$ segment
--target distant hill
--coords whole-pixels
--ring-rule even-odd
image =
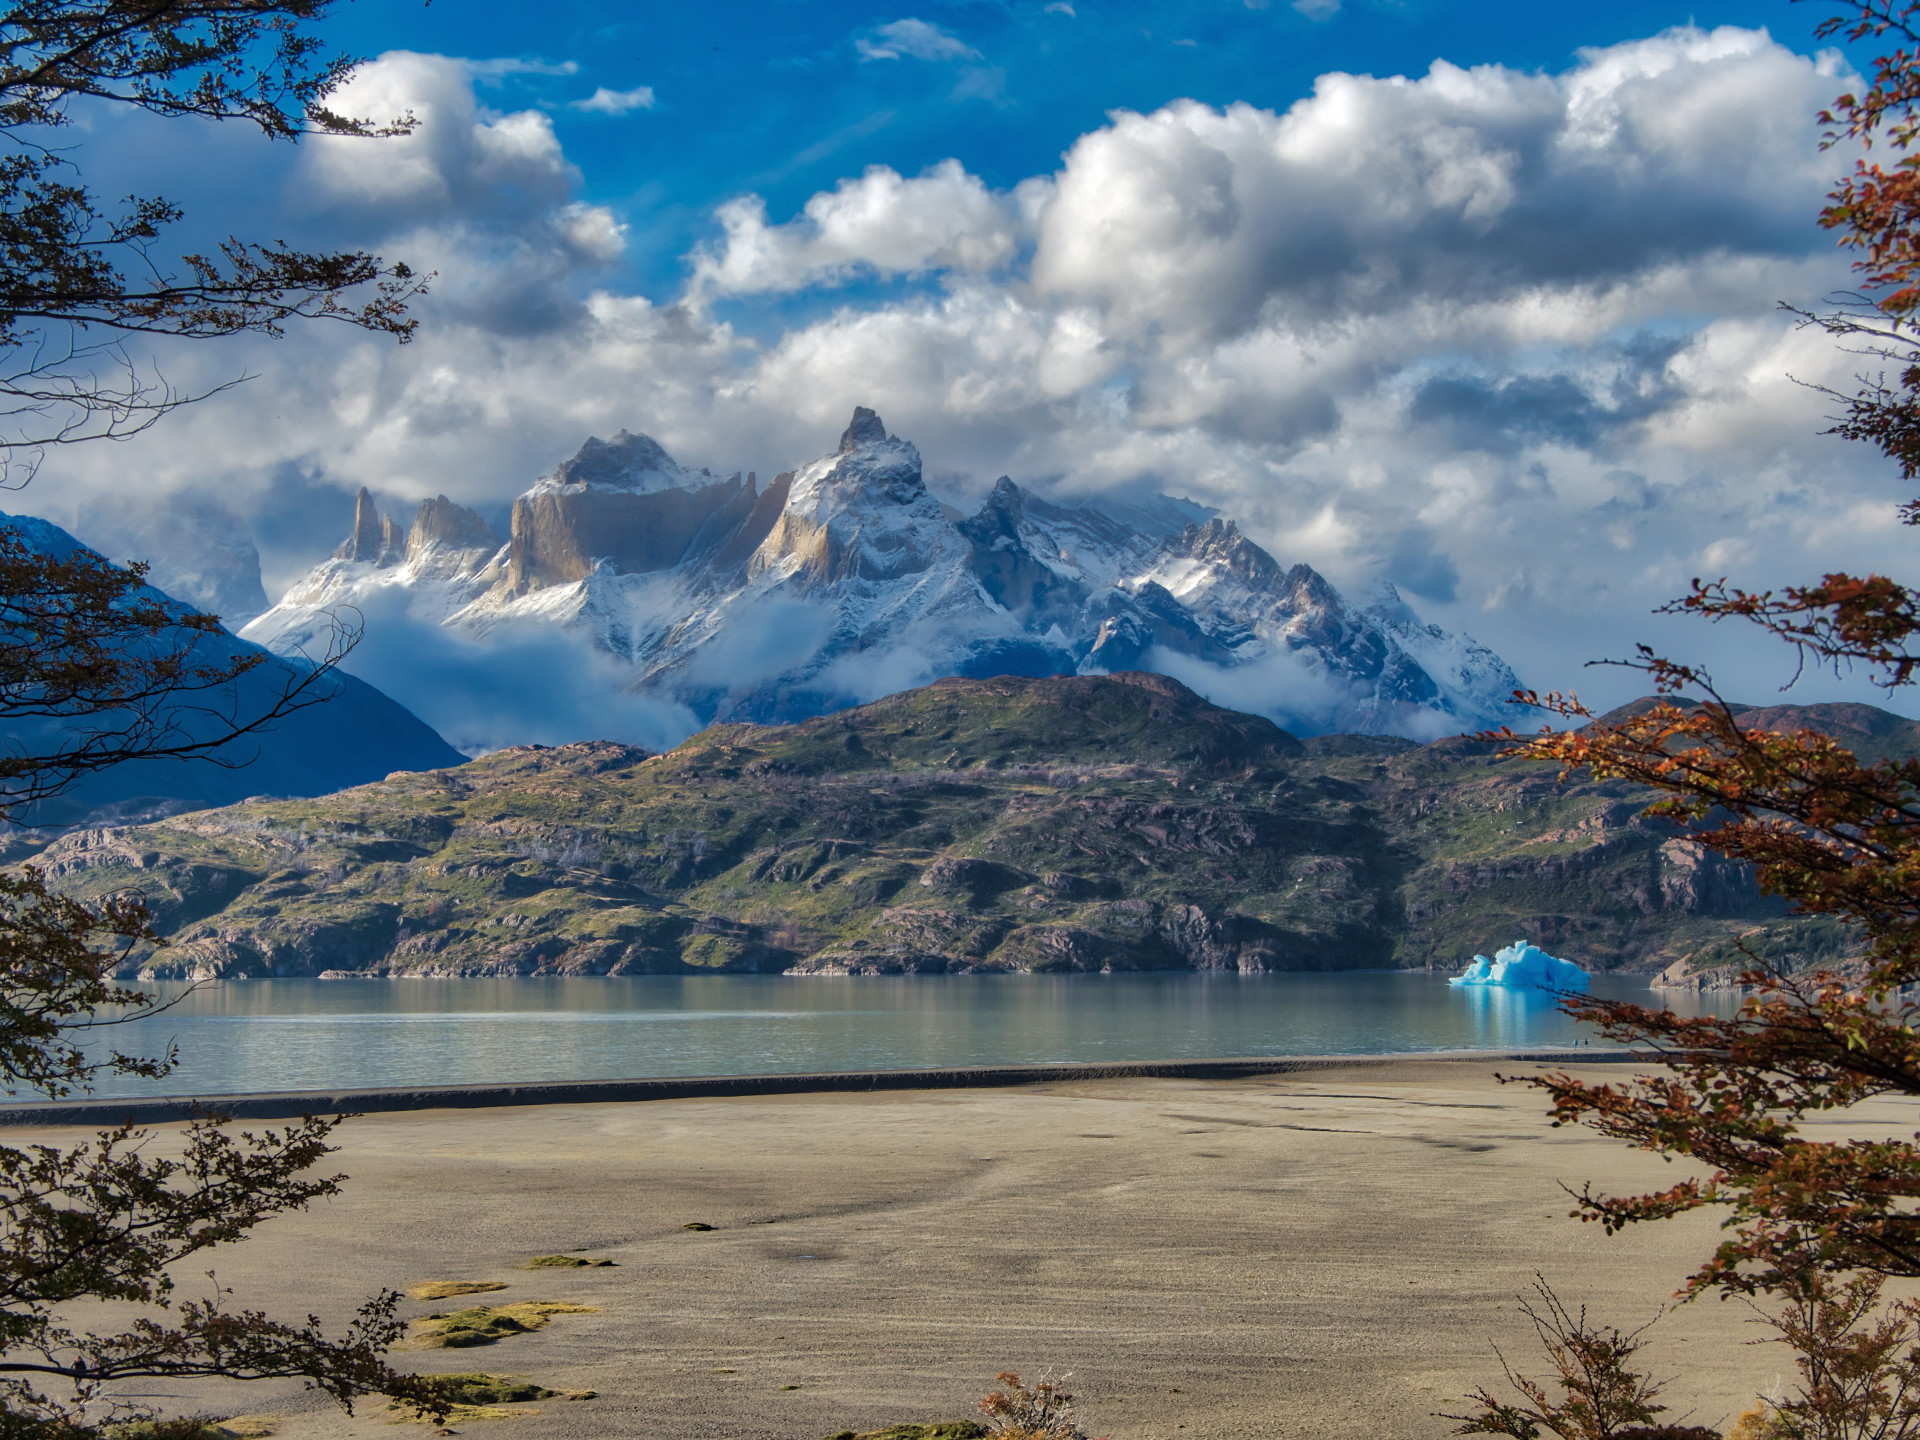
[[[1730,706],[1743,726],[1756,729],[1785,730],[1809,729],[1837,739],[1863,761],[1920,756],[1920,722],[1859,702],[1823,702],[1810,705]],[[1597,724],[1612,724],[1644,711],[1657,703],[1655,697],[1644,697],[1600,716]],[[1698,702],[1669,696],[1671,702],[1689,709]]]
[[[259,802],[55,842],[38,859],[63,889],[84,896],[131,888],[147,896],[174,946],[134,963],[157,975],[568,974],[793,970],[802,973],[1216,969],[1254,971],[1456,964],[1521,936],[1593,968],[1656,969],[1765,928],[1771,954],[1792,955],[1801,924],[1759,893],[1749,873],[1638,817],[1648,796],[1621,784],[1559,784],[1554,767],[1503,760],[1486,744],[1337,736],[1300,741],[1263,719],[1219,708],[1164,676],[1129,672],[1110,677],[954,679],[798,725],[715,725],[664,756],[606,742],[507,750],[456,768],[401,775],[318,799]],[[1851,718],[1871,735],[1898,728],[1870,715]]]
[[[1920,723],[1867,704],[1840,702],[1802,706],[1736,707],[1741,723],[1751,728],[1784,730],[1813,729],[1839,741],[1863,761],[1920,756]]]
[[[25,818],[41,828],[113,823],[229,804],[253,796],[317,796],[377,779],[395,771],[428,769],[463,763],[466,758],[410,712],[373,687],[339,671],[323,680],[321,693],[332,695],[213,752],[228,765],[206,760],[153,760],[133,762],[88,776]],[[220,668],[242,654],[265,654],[267,661],[239,678],[230,689],[196,697],[192,703],[244,717],[266,713],[302,665],[223,632],[203,637],[194,650],[195,663]],[[0,521],[44,553],[67,554],[83,547],[65,530],[34,518],[0,515]],[[41,751],[57,740],[57,726],[17,721],[0,725],[0,743]],[[217,734],[215,718],[184,711],[183,728],[197,735]],[[149,586],[148,594],[169,598]]]

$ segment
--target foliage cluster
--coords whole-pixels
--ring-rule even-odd
[[[1920,1301],[1882,1302],[1883,1277],[1857,1274],[1840,1280],[1810,1269],[1760,1317],[1792,1354],[1797,1375],[1791,1391],[1772,1393],[1738,1418],[1726,1440],[1911,1440],[1920,1435]],[[1545,1382],[1518,1373],[1500,1356],[1513,1401],[1482,1388],[1467,1398],[1477,1407],[1471,1414],[1444,1416],[1459,1421],[1457,1435],[1488,1434],[1535,1440],[1545,1431],[1566,1440],[1721,1440],[1718,1430],[1666,1420],[1658,1398],[1667,1385],[1638,1366],[1650,1324],[1629,1332],[1589,1321],[1584,1307],[1570,1312],[1543,1279],[1535,1278],[1536,1301],[1521,1302],[1554,1372]]]
[[[130,197],[115,208],[104,207],[84,182],[63,139],[89,109],[132,108],[160,116],[240,122],[275,140],[314,134],[368,138],[410,130],[412,116],[352,117],[329,107],[356,62],[330,54],[309,27],[330,9],[330,0],[21,0],[0,7],[0,470],[24,462],[12,483],[23,483],[43,446],[134,434],[194,396],[144,376],[114,341],[131,333],[202,339],[252,333],[279,334],[290,319],[326,318],[405,341],[415,329],[407,307],[425,291],[423,276],[363,251],[316,252],[229,237],[212,250],[166,262],[158,243],[183,212],[162,196]]]
[[[1086,1435],[1078,1424],[1074,1408],[1075,1397],[1058,1380],[1044,1376],[1028,1386],[1017,1372],[1007,1371],[997,1375],[998,1387],[978,1401],[978,1409],[987,1419],[989,1434],[999,1440],[1086,1440]]]
[[[1811,1140],[1802,1120],[1886,1095],[1920,1096],[1920,910],[1920,760],[1904,755],[1866,759],[1826,733],[1746,723],[1702,669],[1642,649],[1638,662],[1664,699],[1624,719],[1533,736],[1518,753],[1586,776],[1646,786],[1660,796],[1648,813],[1685,830],[1694,845],[1752,867],[1762,887],[1806,915],[1831,917],[1856,929],[1866,946],[1864,969],[1781,976],[1756,960],[1745,977],[1756,989],[1736,1018],[1688,1020],[1644,1007],[1592,998],[1568,1003],[1607,1039],[1659,1055],[1666,1072],[1623,1084],[1591,1084],[1562,1074],[1543,1078],[1557,1122],[1581,1122],[1645,1148],[1698,1161],[1703,1170],[1657,1192],[1626,1197],[1583,1191],[1581,1213],[1611,1229],[1711,1206],[1727,1213],[1726,1238],[1689,1279],[1688,1289],[1801,1294],[1815,1273],[1920,1275],[1920,1143],[1893,1139]],[[1829,143],[1858,142],[1866,151],[1821,218],[1861,257],[1862,297],[1811,321],[1882,356],[1920,356],[1920,334],[1913,331],[1915,186],[1920,180],[1920,58],[1919,5],[1906,0],[1848,0],[1822,33],[1907,42],[1882,54],[1866,91],[1841,96],[1825,117]],[[1885,576],[1827,575],[1818,586],[1758,593],[1702,580],[1671,608],[1710,619],[1752,622],[1792,645],[1805,663],[1861,667],[1888,688],[1912,683],[1919,660],[1908,647],[1920,625],[1914,593]],[[1873,441],[1912,478],[1920,423],[1920,369],[1909,364],[1897,386],[1864,379],[1836,430]],[[1523,697],[1556,713],[1585,717],[1577,702],[1561,696]],[[1901,156],[1890,168],[1878,163],[1875,145]]]
[[[1902,1440],[1920,1433],[1920,1303],[1883,1300],[1885,1278],[1920,1276],[1920,1136],[1898,1140],[1869,1129],[1844,1139],[1816,1140],[1802,1128],[1811,1116],[1826,1124],[1875,1097],[1920,1097],[1920,759],[1866,751],[1804,726],[1758,722],[1718,693],[1709,672],[1643,648],[1632,664],[1649,675],[1661,698],[1626,715],[1522,740],[1512,753],[1583,776],[1642,785],[1659,796],[1647,813],[1684,831],[1693,845],[1752,868],[1765,891],[1861,937],[1861,963],[1784,974],[1754,952],[1743,978],[1753,992],[1734,1018],[1692,1020],[1629,1003],[1575,996],[1565,1008],[1662,1067],[1626,1083],[1592,1083],[1564,1073],[1540,1077],[1556,1123],[1580,1123],[1694,1166],[1676,1185],[1636,1196],[1581,1191],[1577,1213],[1611,1230],[1711,1207],[1723,1212],[1723,1238],[1682,1291],[1764,1297],[1760,1313],[1796,1357],[1798,1388],[1740,1417],[1739,1440]],[[1920,4],[1913,0],[1845,0],[1820,33],[1894,43],[1874,61],[1872,83],[1822,113],[1828,145],[1858,144],[1863,152],[1820,218],[1858,258],[1861,292],[1806,320],[1900,370],[1896,380],[1868,374],[1843,402],[1833,433],[1874,443],[1910,480],[1920,474],[1920,252]],[[1760,592],[1702,579],[1670,611],[1755,624],[1793,647],[1801,664],[1860,667],[1888,689],[1920,680],[1920,596],[1887,576],[1831,573],[1815,585]],[[1560,1397],[1510,1372],[1520,1405],[1481,1391],[1461,1433],[1616,1435],[1653,1417],[1643,1402],[1658,1390],[1630,1364],[1640,1342],[1568,1314],[1543,1287],[1547,1312],[1529,1310],[1559,1373]],[[1519,697],[1563,717],[1593,718],[1570,696]],[[1905,523],[1920,523],[1919,500],[1902,509]]]
[[[411,125],[342,116],[327,107],[354,62],[330,57],[308,27],[326,12],[328,0],[24,0],[0,6],[0,484],[25,484],[46,446],[134,433],[192,397],[140,374],[118,341],[131,334],[192,339],[280,332],[294,318],[330,318],[405,341],[422,277],[363,252],[316,253],[233,238],[167,263],[158,241],[182,213],[162,196],[133,197],[111,212],[95,201],[61,136],[105,107],[250,125],[270,137],[392,135]],[[370,1298],[341,1333],[231,1307],[217,1284],[195,1299],[174,1294],[180,1264],[244,1237],[263,1220],[337,1193],[342,1176],[315,1176],[335,1122],[313,1116],[280,1130],[236,1131],[224,1117],[206,1114],[165,1140],[124,1125],[83,1144],[0,1147],[0,1433],[80,1440],[105,1434],[227,1435],[201,1418],[157,1419],[128,1395],[125,1381],[296,1378],[343,1403],[378,1392],[426,1415],[445,1416],[449,1402],[432,1380],[395,1372],[385,1355],[406,1329],[393,1291]],[[0,822],[87,774],[134,758],[235,758],[228,743],[325,694],[328,662],[294,671],[280,695],[244,714],[237,684],[262,658],[207,659],[218,621],[165,602],[144,587],[142,567],[116,567],[86,552],[48,553],[14,527],[0,535],[0,716],[13,740],[0,762]],[[36,869],[0,878],[0,1088],[59,1096],[109,1075],[164,1076],[172,1058],[121,1056],[91,1032],[153,1011],[151,999],[112,981],[129,948],[161,941],[138,901],[108,898],[88,907],[49,892]],[[77,1303],[105,1301],[132,1308],[121,1330],[78,1329],[68,1318]]]

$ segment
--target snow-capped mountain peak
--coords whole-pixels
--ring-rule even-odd
[[[679,465],[657,441],[647,434],[634,434],[623,428],[609,441],[592,435],[573,456],[561,462],[543,483],[556,487],[577,485],[644,494],[671,489],[696,489],[716,482],[707,472],[692,472]]]
[[[887,435],[877,415],[862,407],[843,436],[838,451],[802,467],[794,474],[780,518],[759,548],[749,566],[749,574],[805,575],[812,584],[830,585],[849,580],[876,582],[923,572],[954,547],[951,523],[924,484],[920,453],[911,443]]]
[[[840,439],[837,454],[849,454],[864,446],[886,441],[889,437],[884,425],[877,413],[871,409],[863,406],[856,406],[850,423]]]

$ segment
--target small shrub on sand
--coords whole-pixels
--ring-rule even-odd
[[[1882,1304],[1883,1276],[1858,1274],[1841,1280],[1810,1271],[1797,1277],[1780,1310],[1761,1317],[1794,1353],[1798,1379],[1790,1393],[1774,1395],[1740,1417],[1731,1433],[1732,1440],[1911,1440],[1920,1435],[1920,1302],[1905,1300]]]
[[[981,1399],[978,1407],[987,1420],[899,1424],[869,1432],[840,1431],[825,1440],[984,1440],[1088,1440],[1074,1419],[1073,1398],[1058,1382],[1045,1376],[1029,1388],[1017,1373],[1009,1371],[997,1376],[1000,1387]]]
[[[1028,1388],[1016,1372],[1007,1371],[997,1377],[1000,1387],[979,1400],[978,1408],[987,1418],[987,1427],[998,1440],[1087,1440],[1076,1421],[1073,1407],[1075,1397],[1054,1380],[1045,1376]]]
[[[408,1294],[417,1300],[428,1301],[451,1298],[462,1295],[492,1292],[508,1288],[503,1282],[456,1281],[431,1281],[421,1282],[409,1287]]]
[[[478,1306],[426,1316],[415,1322],[415,1344],[422,1348],[467,1348],[491,1344],[512,1335],[544,1328],[556,1314],[598,1313],[597,1308],[560,1302],[538,1301],[517,1303],[498,1307]]]
[[[594,1260],[572,1254],[555,1254],[536,1257],[527,1262],[526,1269],[553,1268],[601,1268],[614,1266],[616,1262],[602,1259]]]
[[[1508,1403],[1482,1387],[1467,1398],[1479,1407],[1473,1414],[1440,1416],[1461,1422],[1454,1435],[1487,1434],[1534,1440],[1545,1430],[1564,1440],[1720,1440],[1718,1432],[1702,1427],[1671,1425],[1656,1419],[1668,1409],[1656,1401],[1665,1384],[1636,1368],[1632,1361],[1645,1344],[1646,1325],[1629,1332],[1589,1323],[1584,1305],[1578,1312],[1569,1312],[1541,1276],[1533,1285],[1540,1305],[1522,1299],[1520,1309],[1532,1323],[1555,1372],[1556,1397],[1543,1383],[1515,1373],[1496,1347],[1508,1383],[1521,1403]]]

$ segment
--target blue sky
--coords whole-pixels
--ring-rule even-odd
[[[910,175],[951,156],[996,189],[1053,168],[1065,150],[1117,108],[1148,112],[1179,98],[1286,109],[1326,71],[1420,75],[1435,59],[1535,70],[1563,69],[1579,49],[1647,36],[1677,24],[1765,26],[1794,48],[1809,49],[1825,8],[1806,3],[1545,5],[1508,0],[1326,0],[1325,6],[1195,0],[1174,4],[984,0],[885,7],[798,0],[706,6],[620,5],[588,0],[536,5],[361,0],[341,7],[324,28],[345,51],[370,56],[394,49],[528,60],[530,69],[490,78],[482,96],[504,110],[532,104],[549,111],[567,155],[581,170],[583,197],[619,208],[634,228],[628,255],[634,284],[665,289],[681,278],[686,250],[710,232],[712,207],[736,193],[757,192],[783,218],[842,177],[878,163]],[[653,104],[618,114],[569,108],[603,90],[622,96],[645,87]],[[945,38],[952,53],[927,55],[930,36],[894,41],[884,31],[904,18],[919,20]]]
[[[1766,699],[1789,671],[1772,648],[1649,618],[1696,574],[1774,586],[1845,566],[1914,577],[1912,534],[1892,520],[1905,489],[1873,453],[1818,436],[1826,403],[1797,380],[1849,387],[1854,362],[1777,307],[1816,304],[1850,273],[1813,216],[1846,155],[1819,152],[1815,111],[1852,80],[1848,60],[1812,40],[1824,6],[1339,0],[837,4],[755,0],[721,6],[360,1],[325,22],[334,43],[370,59],[341,102],[376,118],[411,109],[422,123],[410,139],[271,146],[228,129],[89,113],[82,155],[101,194],[158,190],[188,206],[183,245],[234,232],[371,248],[438,273],[413,346],[309,329],[286,341],[158,349],[140,357],[187,387],[253,377],[130,444],[60,454],[26,499],[55,520],[136,475],[149,495],[187,489],[228,503],[260,538],[272,593],[332,548],[362,484],[397,514],[439,492],[494,515],[590,433],[651,432],[684,464],[770,475],[829,449],[854,404],[870,404],[924,452],[930,484],[964,508],[1003,474],[1055,496],[1166,490],[1218,506],[1286,564],[1305,560],[1353,593],[1391,579],[1428,618],[1493,645],[1533,684],[1627,699],[1637,682],[1579,668],[1645,639],[1712,659],[1734,690]],[[1798,695],[1869,695],[1861,684],[1813,678]]]

